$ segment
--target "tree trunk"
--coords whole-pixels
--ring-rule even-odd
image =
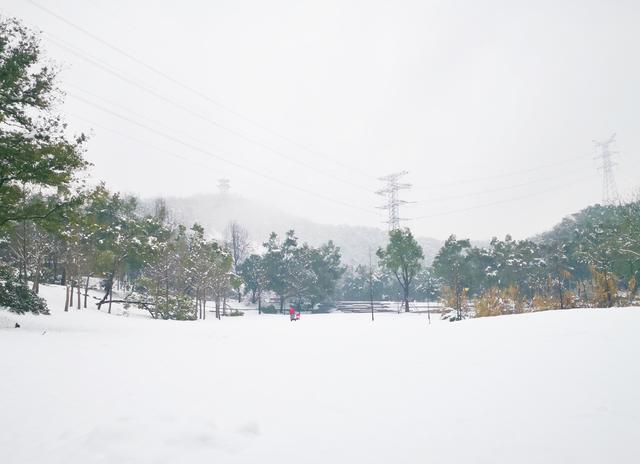
[[[109,292],[109,300],[110,298],[108,309],[108,313],[111,314],[111,308],[113,296],[112,295],[113,285],[111,285]]]
[[[87,275],[85,283],[84,304],[84,307],[86,310],[87,306],[88,288],[89,284],[90,274],[88,275]]]
[[[80,278],[78,278],[77,285],[77,309],[80,310],[81,308],[81,299]]]
[[[72,308],[74,304],[74,286],[75,282],[76,281],[72,280],[71,281],[70,290],[71,288],[69,303],[69,304]]]
[[[604,282],[606,290],[607,302],[607,307],[611,308],[613,304],[611,290],[609,284],[609,279],[606,270],[604,272]]]
[[[23,228],[22,247],[22,257],[23,271],[21,271],[22,276],[24,285],[27,285],[28,281],[27,270],[27,241],[26,224],[26,220],[23,220],[22,223]]]
[[[196,288],[195,292],[194,303],[194,315],[196,319],[200,319],[201,317],[200,305],[199,292],[197,288]]]
[[[564,309],[563,292],[563,287],[561,282],[559,282],[558,285],[558,290],[560,302],[560,309]]]
[[[69,304],[69,287],[67,284],[65,287],[65,304],[64,311],[67,312],[68,312]]]
[[[632,290],[630,294],[631,304],[635,299],[635,297],[637,293],[639,285],[638,280],[639,276],[638,275],[637,276],[638,272],[634,272],[633,277],[635,280],[635,285],[632,289]]]
[[[559,288],[560,305],[560,309],[565,309],[564,307],[564,303],[563,292],[562,287]]]
[[[32,291],[37,294],[39,293],[40,274],[41,272],[41,264],[38,262],[36,265],[35,274],[34,272]]]
[[[409,305],[409,292],[408,285],[404,287],[404,300],[405,312],[410,312]]]
[[[203,297],[202,304],[202,312],[203,316],[202,319],[205,320],[206,318],[206,289],[204,289],[203,292],[202,299]]]
[[[98,303],[97,305],[99,310],[101,309],[101,305],[105,303],[107,300],[107,298],[112,299],[110,297],[113,284],[114,274],[115,273],[111,273],[107,282],[105,286],[105,293],[103,297]]]
[[[259,314],[262,314],[261,307],[261,294],[258,294],[258,308]]]

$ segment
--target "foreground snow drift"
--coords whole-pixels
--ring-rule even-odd
[[[3,317],[20,322],[21,329],[0,329],[0,462],[5,463],[313,463],[443,463],[466,462],[499,463],[528,462],[635,463],[640,455],[640,309],[559,311],[427,325],[426,315],[380,314],[372,324],[368,315],[337,314],[306,316],[292,324],[287,317],[260,315],[193,322],[155,321],[134,309],[128,318],[91,310],[60,312],[62,291],[49,285],[43,292],[50,302],[52,316],[17,316],[0,310]]]

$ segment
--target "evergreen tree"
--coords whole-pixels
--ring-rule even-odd
[[[447,240],[436,256],[433,263],[433,268],[435,275],[441,279],[446,286],[446,291],[450,292],[449,302],[457,312],[457,317],[462,318],[464,314],[464,301],[468,288],[469,277],[466,273],[466,266],[467,254],[471,247],[469,239],[458,240],[455,235],[451,235]]]
[[[263,258],[263,267],[267,282],[267,289],[274,292],[279,297],[279,311],[283,313],[286,299],[291,296],[294,291],[295,269],[294,255],[298,246],[298,242],[294,230],[289,230],[286,235],[285,240],[281,242],[275,232],[270,235],[269,239],[264,245],[266,252]]]
[[[245,292],[251,292],[251,303],[258,303],[258,310],[261,314],[262,304],[262,293],[267,285],[267,280],[265,275],[265,271],[263,267],[263,259],[260,255],[252,254],[240,265],[240,277],[243,279]]]
[[[0,24],[0,154],[0,228],[13,221],[45,219],[73,201],[72,186],[76,172],[87,165],[82,156],[82,149],[85,138],[83,134],[71,139],[67,135],[66,125],[60,116],[55,113],[55,107],[61,98],[55,87],[56,71],[42,61],[39,39],[15,19],[1,19]],[[46,197],[39,196],[28,198],[34,188],[47,188],[56,190],[57,195]]]
[[[394,230],[389,232],[389,242],[385,249],[379,248],[376,253],[382,266],[389,270],[396,278],[403,291],[403,301],[405,312],[409,312],[409,299],[414,279],[417,273],[421,270],[424,257],[422,249],[413,236],[409,228]]]

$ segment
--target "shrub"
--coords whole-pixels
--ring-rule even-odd
[[[5,307],[14,312],[21,314],[27,312],[31,312],[35,314],[49,314],[45,300],[37,295],[32,291],[23,283],[15,279],[9,272],[5,271],[0,274],[0,307]]]
[[[559,307],[557,300],[558,299],[551,296],[540,294],[538,294],[533,297],[532,302],[532,311],[543,311],[553,309]]]
[[[519,289],[517,285],[513,284],[504,289],[501,289],[496,287],[492,287],[488,289],[481,295],[475,299],[475,313],[476,317],[484,317],[509,314],[517,313],[521,313],[529,309],[526,305],[520,294]]]
[[[336,305],[331,303],[320,303],[316,308],[312,308],[311,311],[313,313],[329,313],[336,308]]]
[[[457,319],[459,320],[467,316],[469,312],[468,288],[461,288],[458,293],[453,287],[447,286],[443,286],[441,292],[441,299],[444,307],[447,307],[456,309],[457,315]]]
[[[186,320],[196,320],[195,305],[193,298],[182,294],[177,295],[170,295],[168,299],[162,296],[157,298],[155,306],[155,312],[161,319]]]
[[[613,307],[617,301],[618,291],[617,279],[615,275],[605,272],[600,272],[593,265],[590,269],[592,276],[594,289],[593,302],[597,307]]]
[[[476,317],[487,317],[505,314],[509,311],[509,306],[504,299],[501,291],[496,286],[488,289],[480,296],[475,301],[475,313]]]
[[[276,314],[278,313],[278,309],[273,305],[269,305],[267,306],[262,306],[261,311],[262,313],[269,314]]]

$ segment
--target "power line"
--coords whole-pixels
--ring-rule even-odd
[[[194,159],[188,158],[150,143],[126,133],[119,131],[72,112],[66,111],[66,114],[83,121],[91,125],[113,133],[121,137],[129,139],[141,145],[149,147],[155,151],[163,153],[175,158],[192,163],[195,163],[206,168],[211,168],[211,166]]]
[[[274,130],[262,124],[232,108],[214,99],[205,93],[169,75],[160,69],[147,63],[139,58],[107,41],[95,34],[85,29],[57,13],[31,0],[29,1],[32,5],[44,12],[52,16],[78,31],[116,52],[137,63],[146,69],[174,84],[209,102],[249,123],[262,130],[278,137],[312,154],[317,157],[331,160],[334,163],[361,175],[371,181],[370,176],[362,173],[357,169],[331,157],[309,148],[289,137]]]
[[[157,98],[220,129],[225,131],[254,145],[269,151],[278,156],[301,166],[316,173],[354,188],[364,191],[369,192],[368,188],[354,183],[350,180],[344,179],[331,173],[312,166],[248,136],[241,132],[228,127],[193,110],[187,106],[175,101],[156,91],[128,77],[103,61],[77,49],[63,40],[54,36],[47,32],[47,34],[55,45],[71,53],[85,61],[103,70],[125,82],[136,87]]]
[[[134,56],[123,50],[110,44],[99,37],[84,29],[52,11],[45,8],[30,0],[33,5],[98,41],[104,45],[114,50],[177,85],[188,90],[204,99],[249,122],[264,130],[272,133],[308,151],[312,151],[285,136],[272,131],[238,112],[212,99],[207,95],[167,75],[160,70],[138,59]],[[313,166],[307,165],[289,157],[270,147],[255,140],[249,138],[241,132],[229,128],[209,119],[185,106],[169,100],[156,92],[147,88],[141,84],[137,83],[114,71],[109,71],[113,74],[131,84],[143,89],[158,98],[198,117],[252,143],[286,158],[298,163],[315,172],[330,176],[332,179],[341,181],[352,187],[356,186],[352,181],[345,181],[337,178],[333,175],[324,173]],[[484,179],[488,179],[512,175],[513,173],[485,177]],[[515,172],[529,172],[543,168],[541,167]],[[72,53],[84,59],[80,54],[63,46]],[[93,64],[104,69],[106,69],[98,63],[93,61]],[[502,190],[514,187],[507,187],[500,189],[495,189],[494,191]],[[482,180],[482,178],[475,178],[470,181]],[[359,188],[365,191],[364,187],[357,186]],[[356,173],[361,174],[356,169]]]
[[[114,106],[134,115],[139,119],[158,127],[158,126],[169,132],[175,133],[175,128],[169,126],[161,122],[135,111],[120,104],[109,100],[87,90],[74,85],[70,86],[81,92],[105,103]],[[233,157],[235,155],[209,142],[205,142],[209,145],[212,146],[220,153]],[[69,92],[66,94],[72,98],[75,98],[84,102],[86,100],[74,94]],[[191,137],[191,141],[195,141],[199,143],[206,143]],[[112,130],[107,128],[108,131],[115,132]]]
[[[490,180],[507,177],[511,177],[520,174],[524,174],[541,170],[542,169],[546,169],[581,159],[585,159],[585,155],[578,155],[561,160],[556,162],[543,164],[530,168],[523,169],[485,176],[460,179],[439,184],[430,184],[435,187],[442,187],[456,185],[462,183],[478,182],[486,180]]]
[[[415,217],[411,220],[416,220],[427,219],[444,216],[452,214],[466,212],[511,202],[525,199],[564,189],[573,185],[569,183],[565,182],[555,187],[537,191],[533,193],[516,197],[509,198],[493,202],[476,205],[469,207],[451,210],[433,214]],[[590,178],[592,175],[579,177],[573,180]]]
[[[519,184],[500,187],[492,189],[477,191],[455,195],[430,198],[427,203],[444,201],[469,197],[519,188],[555,179],[562,176],[558,176],[551,178],[537,179]],[[74,84],[66,84],[73,88],[102,101],[106,103],[120,108],[156,125],[162,126],[168,130],[175,130],[161,122],[157,121],[116,102],[107,99]],[[388,198],[386,204],[378,209],[385,209],[389,211],[389,215],[388,220],[384,223],[392,224],[391,229],[399,227],[399,222],[409,220],[399,217],[399,205],[408,203],[399,199],[395,205],[393,198]],[[493,176],[476,178],[478,180],[506,177],[518,173],[532,172],[548,167],[566,163],[584,157],[580,156],[571,157],[556,163],[551,163],[531,168],[511,172]],[[218,147],[217,151],[225,152]],[[385,191],[385,194],[392,193],[389,191]],[[226,154],[232,156],[228,151]],[[158,150],[158,146],[153,148]],[[385,177],[378,180],[386,179]],[[397,216],[398,220],[394,220]]]
[[[69,87],[84,94],[94,98],[108,105],[110,105],[137,117],[145,120],[165,129],[171,131],[175,132],[175,127],[172,127],[159,120],[152,118],[144,114],[127,107],[115,101],[103,97],[95,93],[74,84],[66,82],[64,87]],[[66,92],[69,95],[73,95],[73,93]]]
[[[356,184],[351,180],[343,179],[302,162],[258,141],[249,138],[243,133],[227,127],[200,114],[181,104],[167,98],[156,91],[130,79],[115,70],[104,62],[81,51],[75,50],[67,43],[47,33],[57,45],[86,61],[96,66],[106,70],[120,79],[143,90],[160,99],[207,122],[272,152],[277,155],[346,185],[365,191],[369,191],[366,187]],[[150,65],[145,63],[133,56],[78,26],[52,11],[38,5],[34,2],[30,1],[33,5],[54,16],[62,21],[86,34],[110,48],[139,63],[169,80],[182,86],[183,84]],[[476,177],[454,181],[438,185],[453,185],[465,182],[473,182],[511,176],[523,173],[531,172],[566,163],[583,157],[577,156],[554,163],[550,163],[532,168],[482,177]],[[189,90],[208,100],[206,95],[190,87]],[[349,172],[360,173],[357,169]],[[96,97],[105,101],[102,97]],[[133,112],[129,108],[125,110]],[[90,92],[83,90],[86,94]],[[230,108],[225,108],[232,112]]]
[[[407,173],[403,171],[379,179],[389,182],[386,188],[375,193],[387,195],[387,203],[379,208],[388,210],[388,220],[384,222],[389,225],[390,231],[399,227],[400,222],[408,219],[400,218],[399,209],[399,205],[409,203],[405,201],[398,198],[398,191],[394,192],[395,185],[397,184],[398,190],[410,187],[410,184],[400,184],[397,182],[402,175]],[[429,201],[444,201],[450,199],[455,199],[518,188],[537,183],[556,179],[556,177],[551,178],[539,179],[524,183],[487,190],[473,192],[465,194],[430,199]],[[122,136],[174,157],[190,162],[198,162],[195,160],[188,159],[169,151],[149,143],[94,122],[76,114],[70,113],[75,117],[86,121],[94,125]],[[460,212],[470,211],[470,208],[463,208],[432,215],[415,217],[414,219],[420,219],[440,216]],[[109,101],[90,92],[76,86],[72,86],[107,103]],[[485,207],[512,201],[514,199],[507,199],[507,200],[489,203],[485,205],[480,205],[477,207]],[[86,99],[70,94],[69,95],[73,98],[89,103]],[[138,116],[157,124],[157,122],[149,118],[142,116],[138,113]],[[115,105],[135,113],[128,109],[121,105]],[[104,111],[104,108],[94,105],[94,106]],[[203,166],[210,167],[201,163],[197,163]],[[358,208],[364,211],[369,211],[364,209]],[[355,205],[348,205],[354,208]],[[516,200],[522,197],[517,197]]]
[[[228,159],[212,152],[208,151],[190,143],[158,130],[145,124],[120,114],[94,102],[92,102],[82,97],[75,95],[70,95],[74,98],[81,101],[86,104],[125,121],[186,147],[194,151],[202,153],[206,156],[214,158],[256,175],[277,183],[279,185],[284,185],[291,188],[317,197],[330,202],[371,214],[375,214],[370,210],[332,198],[308,189],[294,185],[289,182],[284,182],[274,177],[252,168]]]
[[[149,147],[154,150],[185,161],[198,164],[204,167],[211,167],[196,160],[187,158],[125,133],[118,131],[76,114],[69,112],[69,114],[90,124],[131,140],[138,143]],[[479,195],[523,187],[529,185],[556,179],[562,175],[558,177],[539,179],[525,183],[465,194],[453,196],[434,198],[429,201],[441,201]],[[502,200],[472,207],[452,210],[425,216],[419,216],[413,219],[422,219],[440,216],[477,209],[504,203],[524,198],[528,198],[528,196],[524,196],[511,199]],[[389,224],[393,221],[395,229],[399,227],[399,222],[405,220],[399,217],[399,205],[409,203],[398,198],[396,193],[397,204],[394,211],[390,210],[388,205],[393,203],[393,198],[388,198],[387,204],[380,208],[389,210],[389,218],[385,223]],[[402,184],[403,188],[407,188],[411,184]],[[388,193],[389,185],[384,191]],[[387,176],[381,179],[386,179],[391,176]],[[403,173],[395,173],[398,176]],[[398,221],[394,221],[397,215]],[[77,98],[81,101],[85,99]],[[91,92],[85,92],[91,95]],[[73,98],[77,97],[71,94]],[[85,91],[77,87],[80,90]]]
[[[431,203],[464,198],[471,197],[508,190],[520,188],[526,186],[566,177],[563,175],[560,176],[556,176],[532,180],[527,182],[495,188],[465,193],[461,194],[430,198],[425,203]],[[584,168],[572,171],[573,173],[586,171],[587,167],[582,167]]]

